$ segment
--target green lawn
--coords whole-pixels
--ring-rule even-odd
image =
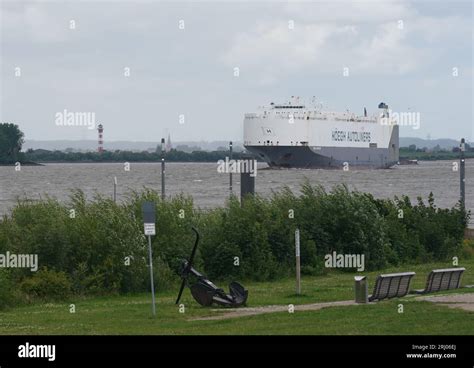
[[[216,315],[215,311],[197,305],[187,289],[181,302],[185,305],[185,313],[180,313],[174,303],[176,291],[157,292],[157,318],[151,318],[150,294],[102,297],[72,300],[67,303],[53,303],[24,306],[0,312],[0,334],[474,334],[474,313],[445,307],[428,302],[415,301],[413,296],[388,301],[345,307],[332,307],[317,311],[288,313],[283,312],[218,321],[189,321],[194,317]],[[248,306],[301,304],[353,299],[353,273],[332,272],[325,276],[302,278],[302,290],[305,296],[295,297],[295,281],[291,279],[260,283],[243,283],[249,290]],[[381,272],[363,273],[369,275],[369,287],[373,287],[376,274],[403,271],[414,271],[418,274],[413,278],[412,288],[423,288],[428,272],[434,268],[446,268],[452,265],[439,263],[386,269]],[[463,285],[474,284],[474,258],[460,263],[467,268],[463,278]],[[75,303],[76,313],[70,313],[68,306]],[[398,306],[402,302],[404,307],[404,313],[398,313]],[[474,289],[461,289],[453,292],[474,292]]]

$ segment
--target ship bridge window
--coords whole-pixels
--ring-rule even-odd
[[[279,109],[301,109],[305,107],[306,106],[300,105],[278,105],[274,106],[274,108]]]

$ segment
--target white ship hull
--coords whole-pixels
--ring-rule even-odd
[[[382,115],[371,117],[342,113],[321,112],[304,108],[285,106],[281,108],[271,108],[258,113],[246,114],[244,121],[244,145],[246,149],[267,162],[272,167],[324,168],[340,168],[346,166],[356,166],[360,168],[389,168],[399,161],[399,130],[397,125],[393,125],[390,120],[382,117],[386,110],[382,110]]]

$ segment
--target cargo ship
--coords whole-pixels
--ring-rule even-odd
[[[298,98],[292,98],[289,102],[278,104],[272,102],[267,106],[260,107],[257,112],[246,113],[244,117],[244,146],[247,150],[268,163],[269,167],[282,168],[308,168],[335,169],[355,167],[359,168],[380,169],[389,168],[399,162],[399,128],[395,121],[391,119],[388,105],[381,101],[377,109],[370,117],[365,107],[360,115],[348,111],[344,112],[327,111],[323,109],[322,105],[314,102],[308,107],[300,103]]]

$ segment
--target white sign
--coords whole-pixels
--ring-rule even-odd
[[[144,223],[144,231],[145,235],[156,235],[155,224],[156,223]]]

